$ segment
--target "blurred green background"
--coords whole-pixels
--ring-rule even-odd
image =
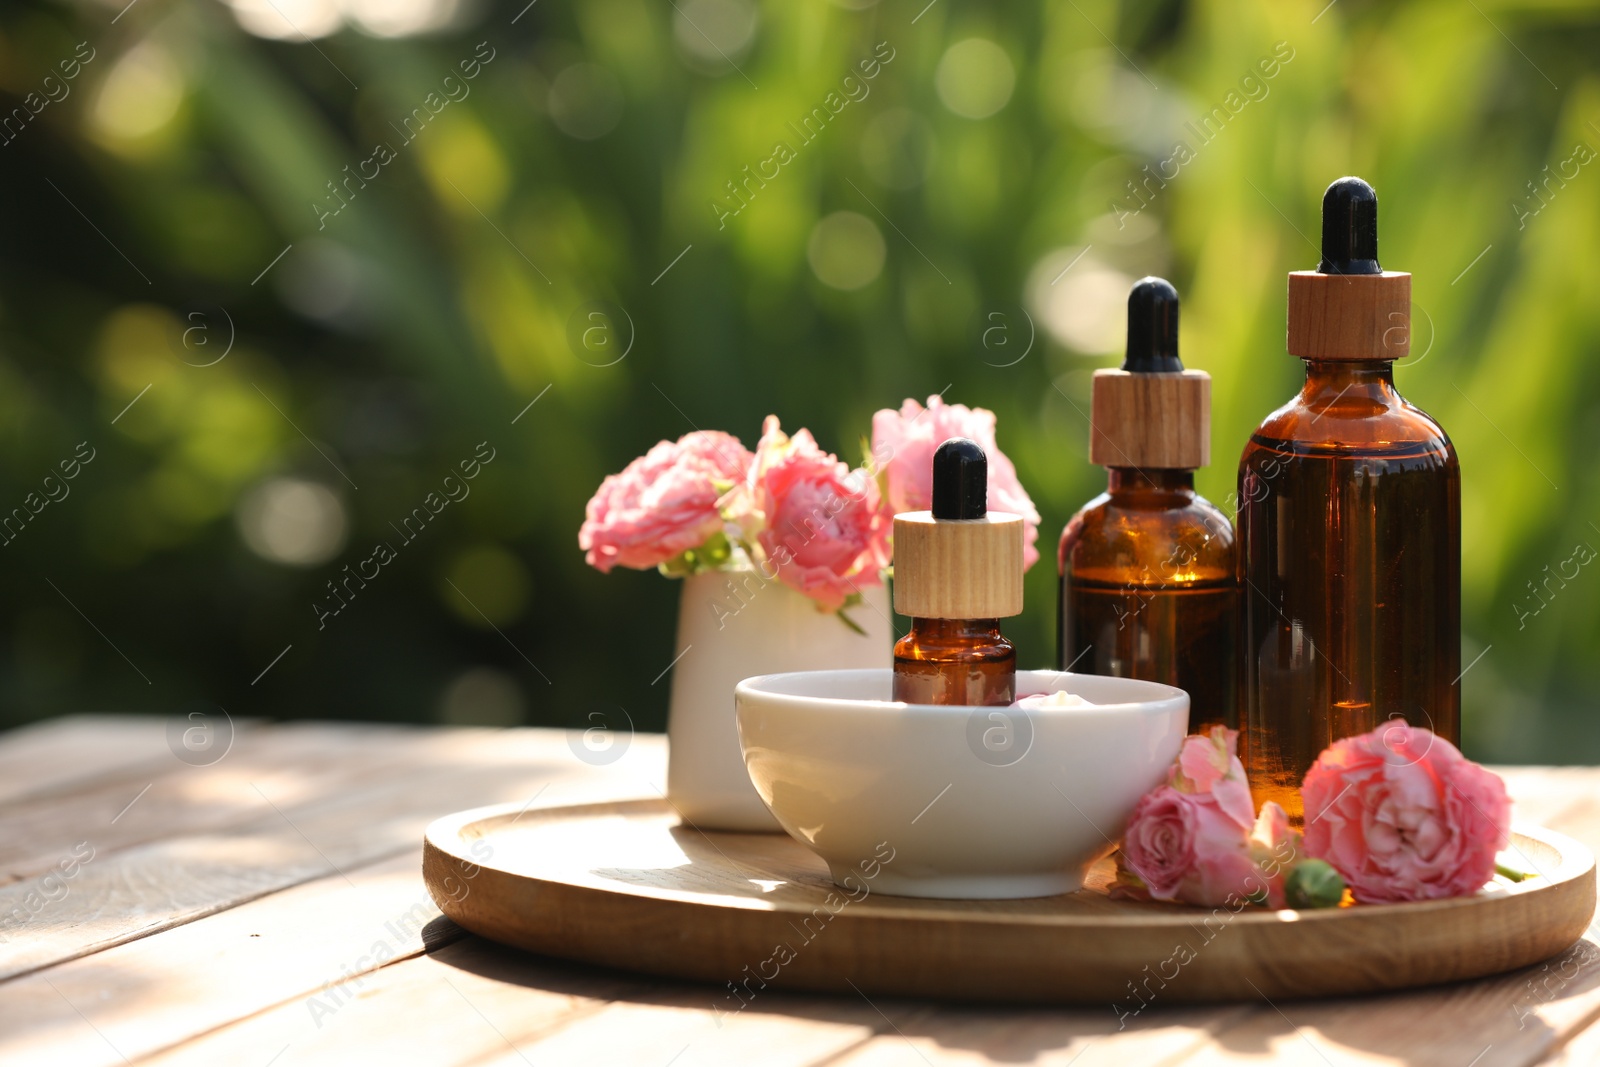
[[[620,704],[643,729],[663,726],[677,586],[652,573],[590,571],[575,545],[585,501],[602,479],[659,440],[698,427],[728,429],[753,446],[768,411],[854,461],[874,409],[933,394],[998,412],[1000,438],[1045,518],[1025,616],[1010,628],[1026,666],[1052,661],[1055,541],[1066,518],[1105,482],[1086,457],[1088,377],[1117,359],[1127,284],[1147,272],[1169,276],[1182,292],[1184,357],[1215,377],[1213,465],[1198,476],[1204,495],[1227,501],[1239,451],[1255,423],[1297,389],[1301,365],[1284,353],[1285,271],[1315,266],[1318,198],[1330,179],[1357,172],[1380,190],[1383,264],[1414,272],[1415,355],[1396,372],[1401,391],[1441,421],[1459,447],[1464,481],[1464,734],[1469,755],[1505,761],[1600,760],[1600,567],[1546,584],[1581,545],[1600,547],[1600,16],[1594,4],[1511,0],[975,3],[955,0],[805,1],[152,0],[9,3],[0,12],[0,509],[26,509],[0,537],[0,723],[80,710],[172,711],[200,699],[241,715],[576,725],[591,700]],[[478,478],[337,615],[317,620],[330,583],[367,556],[482,441],[495,456]],[[774,178],[743,184],[782,140],[794,150]]]

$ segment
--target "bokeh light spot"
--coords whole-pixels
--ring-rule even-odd
[[[746,54],[752,45],[759,22],[759,10],[750,0],[682,0],[674,6],[674,37],[681,51],[695,67],[709,73],[731,73],[734,65]]]
[[[991,116],[1003,108],[1013,93],[1016,77],[1014,65],[1004,49],[989,39],[974,37],[958,42],[945,51],[937,67],[935,78],[936,89],[941,100],[952,112],[970,119],[981,119]]]
[[[447,122],[437,123],[437,137],[433,136],[434,127],[429,127],[429,138],[421,143],[421,158],[437,195],[450,211],[481,226],[479,211],[490,212],[501,206],[509,187],[509,168],[504,155],[488,130],[469,112],[459,112]]]
[[[452,23],[461,5],[459,0],[342,0],[341,8],[358,29],[373,36],[388,38],[402,37],[443,29]]]
[[[168,53],[154,42],[145,42],[131,49],[117,61],[102,84],[92,112],[92,121],[97,132],[112,142],[138,141],[157,133],[175,117],[183,98],[184,84],[180,71]]]
[[[1028,291],[1033,313],[1058,343],[1081,353],[1100,355],[1120,350],[1125,337],[1127,293],[1134,278],[1105,264],[1081,248],[1062,248],[1049,253],[1036,264],[1030,277]]]
[[[445,571],[445,582],[441,583],[441,595],[445,602],[461,620],[479,628],[503,626],[514,621],[522,615],[527,603],[530,584],[526,568],[513,554],[496,545],[480,545],[461,552],[452,559]]]
[[[476,667],[463,672],[448,684],[441,695],[437,715],[438,721],[449,725],[502,727],[520,725],[524,720],[524,701],[521,688],[514,677],[507,672],[487,667]]]
[[[841,210],[821,219],[812,230],[808,245],[808,259],[818,278],[826,285],[841,290],[855,290],[866,286],[878,277],[882,270],[886,255],[884,239],[876,225],[862,214]]]
[[[1100,134],[1109,142],[1137,145],[1158,104],[1157,92],[1141,74],[1127,68],[1110,50],[1092,50],[1075,54],[1070,76],[1052,81],[1053,97],[1072,120],[1082,128]]]
[[[289,307],[308,318],[331,323],[345,318],[355,307],[363,282],[363,269],[356,256],[345,246],[325,239],[312,238],[304,241],[304,247],[282,264],[273,277],[274,288]]]
[[[324,563],[335,557],[344,545],[348,526],[345,508],[338,495],[321,483],[295,477],[276,477],[261,483],[242,497],[236,512],[237,527],[247,546],[263,559],[286,566],[309,567]]]
[[[623,113],[623,94],[617,79],[608,69],[591,63],[576,63],[564,69],[551,83],[548,99],[548,109],[552,120],[563,133],[580,140],[594,140],[615,129]]]
[[[275,40],[303,40],[324,37],[337,31],[344,23],[338,0],[227,0],[240,26],[253,35]]]

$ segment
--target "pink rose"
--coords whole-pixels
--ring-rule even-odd
[[[1250,837],[1250,851],[1254,862],[1266,887],[1267,907],[1280,908],[1285,907],[1285,889],[1288,876],[1299,862],[1306,858],[1302,847],[1301,834],[1290,827],[1286,811],[1276,802],[1269,801],[1263,805]]]
[[[1024,567],[1031,567],[1039,557],[1035,547],[1040,515],[1018,479],[1014,466],[997,445],[995,413],[985,409],[945,404],[939,396],[929,396],[927,408],[908,398],[898,411],[883,408],[873,415],[872,452],[875,462],[886,471],[887,497],[891,514],[930,509],[933,454],[939,445],[951,437],[966,437],[982,447],[988,458],[988,509],[1021,515],[1025,522]]]
[[[1144,882],[1152,897],[1159,900],[1181,899],[1189,904],[1224,905],[1230,893],[1248,894],[1244,880],[1255,871],[1248,847],[1249,824],[1240,825],[1210,794],[1187,794],[1164,784],[1142,798],[1132,814],[1122,847],[1127,867]]]
[[[1344,877],[1357,901],[1377,903],[1472,895],[1493,877],[1497,853],[1509,843],[1510,802],[1500,777],[1465,758],[1454,746],[1428,731],[1394,720],[1365,735],[1339,740],[1323,752],[1306,775],[1301,789],[1307,820],[1304,836],[1307,854],[1327,861]]]
[[[1122,861],[1153,898],[1210,906],[1230,905],[1245,900],[1282,905],[1283,861],[1262,865],[1284,850],[1288,837],[1287,819],[1279,805],[1268,803],[1257,820],[1237,751],[1237,732],[1214,726],[1210,734],[1187,737],[1166,782],[1141,798],[1130,818],[1122,846]]]
[[[1174,767],[1169,772],[1169,783],[1184,793],[1212,794],[1233,819],[1248,830],[1254,821],[1255,811],[1242,764],[1237,755],[1238,732],[1214,725],[1208,734],[1190,736],[1185,739]]]
[[[1130,817],[1121,846],[1121,864],[1136,876],[1150,896],[1162,900],[1175,900],[1195,861],[1196,806],[1192,795],[1181,793],[1169,785],[1163,784],[1141,797]]]
[[[782,432],[777,416],[767,416],[754,460],[743,484],[731,490],[721,503],[731,520],[744,529],[756,560],[769,578],[774,567],[779,580],[816,601],[822,610],[837,610],[862,587],[880,584],[882,569],[888,565],[891,521],[883,512],[877,483],[863,471],[852,471],[833,455],[822,451],[804,428],[791,439]]]
[[[607,476],[586,508],[586,518],[579,532],[579,547],[585,550],[587,563],[604,573],[619,565],[640,570],[655,567],[703,544],[723,527],[716,504],[727,483],[744,479],[753,458],[736,437],[717,431],[694,431],[673,442],[661,441],[618,474]]]

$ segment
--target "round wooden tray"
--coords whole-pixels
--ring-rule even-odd
[[[1213,909],[1110,900],[1103,890],[1113,872],[1109,858],[1094,867],[1083,891],[1055,897],[1015,901],[929,901],[872,893],[869,880],[852,894],[833,886],[820,859],[785,835],[708,833],[686,827],[660,799],[526,811],[514,804],[458,813],[435,821],[424,835],[424,877],[443,914],[481,936],[556,957],[715,983],[712,999],[731,1012],[764,988],[983,1000],[1106,1003],[1122,1014],[1156,1001],[1305,997],[1380,991],[1484,976],[1539,962],[1579,940],[1595,911],[1594,858],[1572,839],[1537,827],[1517,827],[1510,858],[1540,875],[1517,885],[1494,884],[1471,898],[1305,912]]]

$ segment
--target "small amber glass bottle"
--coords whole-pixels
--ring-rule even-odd
[[[894,699],[910,703],[962,705],[1007,705],[1015,700],[1015,651],[1011,642],[1002,635],[997,619],[967,620],[915,618],[910,633],[896,643],[894,651]]]
[[[895,516],[895,608],[912,619],[912,630],[894,648],[893,699],[910,703],[956,705],[1007,705],[1015,700],[1015,649],[1000,631],[998,618],[1021,613],[1023,526],[1020,516],[986,510],[987,462],[980,445],[960,437],[942,443],[933,457],[932,510]]]
[[[1178,355],[1178,293],[1167,281],[1147,277],[1135,285],[1128,298],[1128,341],[1123,369],[1096,374],[1091,417],[1091,458],[1108,467],[1108,490],[1083,507],[1066,525],[1059,544],[1060,600],[1058,669],[1157,681],[1186,689],[1191,699],[1190,732],[1216,724],[1238,728],[1238,700],[1236,638],[1238,599],[1233,529],[1228,517],[1194,491],[1193,470],[1209,460],[1209,378],[1203,372],[1185,371]]]
[[[1245,605],[1246,767],[1255,800],[1280,802],[1296,822],[1302,818],[1298,788],[1307,769],[1331,741],[1369,731],[1396,716],[1458,744],[1460,649],[1460,481],[1456,452],[1439,424],[1396,392],[1391,365],[1409,351],[1410,274],[1382,271],[1377,260],[1377,199],[1371,187],[1354,177],[1331,184],[1324,197],[1322,260],[1317,271],[1290,274],[1287,349],[1307,362],[1301,393],[1262,422],[1244,449],[1239,470],[1239,532]]]

